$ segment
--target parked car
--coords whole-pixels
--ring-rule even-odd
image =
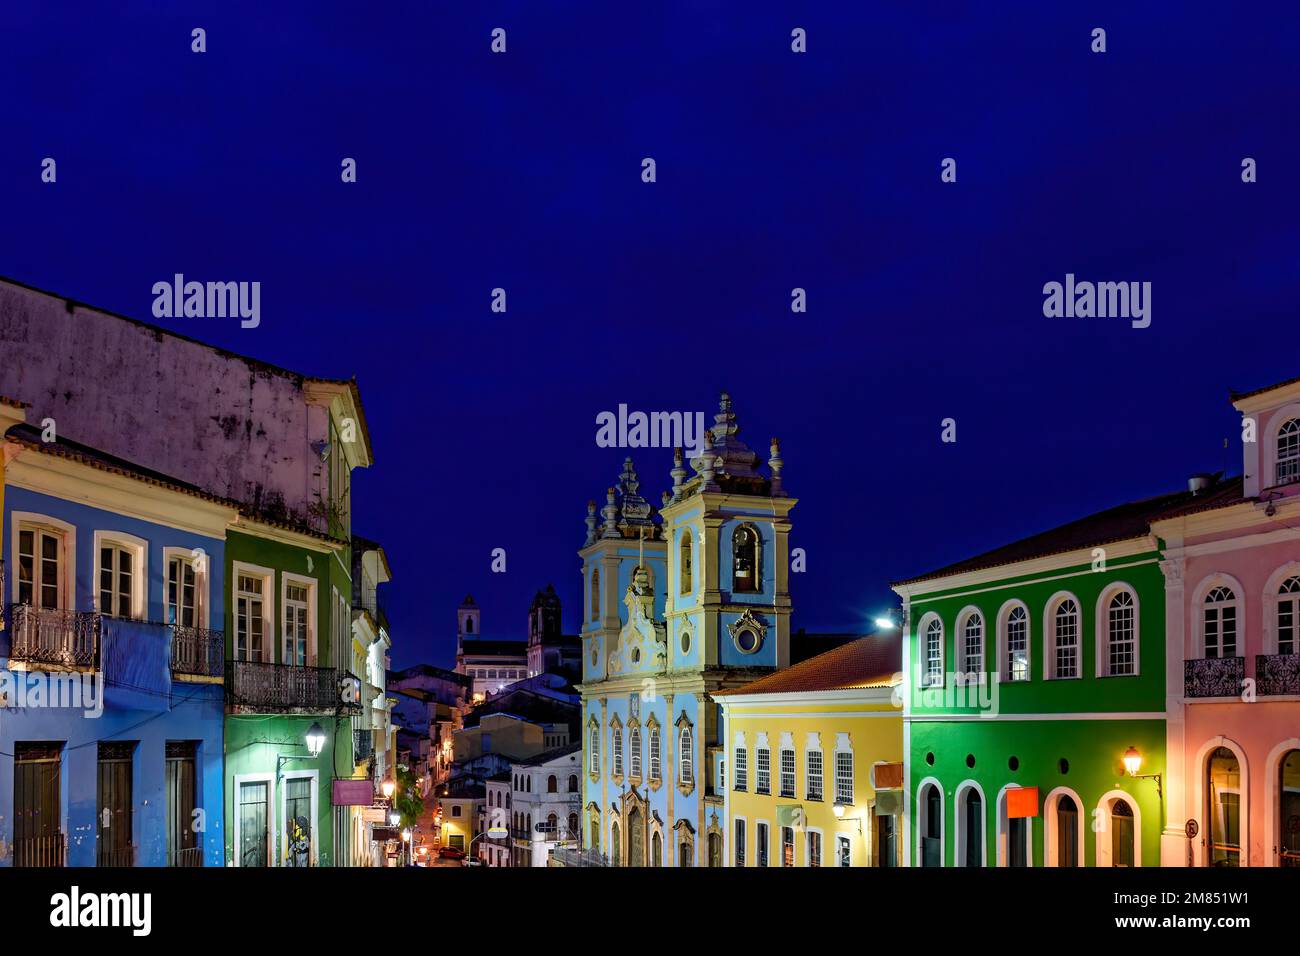
[[[465,857],[465,851],[450,845],[439,848],[439,857],[447,859],[463,860]]]
[[[484,866],[482,859],[473,858],[467,858],[463,860],[463,866]]]

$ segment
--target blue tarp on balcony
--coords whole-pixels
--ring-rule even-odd
[[[104,617],[102,622],[101,659],[105,682],[105,701],[108,706],[127,709],[165,711],[169,709],[171,688],[170,662],[172,634],[170,626]]]

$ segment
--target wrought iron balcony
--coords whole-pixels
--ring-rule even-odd
[[[325,714],[351,714],[359,712],[359,706],[353,701],[344,701],[341,682],[346,678],[357,679],[347,672],[331,668],[276,664],[263,662],[233,661],[228,664],[226,686],[228,703],[233,710],[249,713],[291,712]]]
[[[1242,692],[1245,675],[1245,657],[1240,657],[1189,659],[1185,661],[1184,695],[1188,698],[1208,698],[1237,697]]]
[[[81,612],[58,609],[40,609],[27,604],[16,604],[9,607],[10,661],[41,665],[89,669],[97,665],[101,628],[101,616],[94,612]]]
[[[102,868],[127,868],[136,866],[137,850],[136,844],[128,844],[116,847],[108,846],[101,842],[97,847],[96,866]]]
[[[199,846],[176,849],[169,849],[166,866],[176,868],[200,868],[204,867],[203,847]]]
[[[222,677],[224,672],[224,635],[222,631],[206,628],[177,625],[171,625],[172,633],[171,668],[173,673],[204,677]]]
[[[1256,659],[1256,691],[1262,696],[1300,695],[1300,653],[1287,655],[1258,655]]]

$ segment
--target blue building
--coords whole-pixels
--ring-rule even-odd
[[[4,432],[3,563],[4,628],[0,637],[0,866],[222,866],[224,529],[238,516],[232,505],[193,487],[64,439],[48,441],[8,405],[10,427]]]
[[[639,481],[630,458],[598,517],[594,502],[588,503],[588,535],[580,554],[584,563],[583,683],[584,777],[583,844],[617,866],[722,866],[725,827],[722,722],[712,692],[741,685],[790,664],[789,513],[796,502],[783,489],[778,441],[772,440],[767,473],[759,472],[758,456],[743,443],[729,396],[723,394],[714,426],[705,435],[705,449],[689,462],[695,474],[689,477],[679,449],[658,513],[639,492]]]

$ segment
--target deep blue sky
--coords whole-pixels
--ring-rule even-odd
[[[887,583],[1127,499],[1175,488],[1192,472],[1239,462],[1236,419],[1226,393],[1300,374],[1294,341],[1300,273],[1300,9],[1294,4],[1171,4],[1169,13],[1122,4],[719,3],[209,3],[179,14],[174,3],[8,5],[0,17],[0,274],[148,321],[153,282],[170,277],[262,281],[262,327],[242,331],[235,320],[161,320],[174,329],[311,375],[359,377],[376,451],[376,466],[354,480],[356,529],[386,543],[397,577],[389,590],[398,664],[451,660],[456,603],[473,591],[489,634],[520,636],[533,591],[554,581],[576,630],[585,503],[615,481],[624,452],[595,447],[595,414],[616,407],[714,410],[718,389],[729,389],[752,447],[782,437],[788,487],[798,498],[791,544],[808,550],[808,573],[793,577],[796,628],[859,629],[892,599]],[[1041,286],[1069,272],[1088,279],[1152,281],[1153,325],[1137,331],[1120,319],[1044,319]],[[644,493],[655,502],[669,482],[670,452],[639,452]],[[790,314],[791,287],[808,289],[809,314]],[[491,548],[507,548],[508,574],[489,573]],[[58,185],[38,181],[43,157],[58,159]],[[494,286],[508,289],[508,315],[488,311]],[[358,159],[359,183],[339,182],[342,157]],[[792,27],[808,30],[809,53],[789,52]],[[1240,182],[1242,157],[1258,159],[1260,182]],[[208,53],[189,52],[192,27],[208,29]],[[489,32],[508,30],[508,54],[489,53]],[[1088,51],[1094,26],[1108,29],[1108,53]],[[941,444],[939,421],[957,418],[958,443]],[[958,159],[958,183],[941,184],[939,162]],[[644,156],[658,160],[658,183],[639,181]]]

